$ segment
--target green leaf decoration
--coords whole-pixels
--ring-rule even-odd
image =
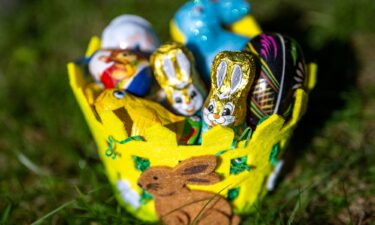
[[[227,199],[228,201],[232,201],[236,199],[239,195],[240,188],[238,187],[234,187],[236,188],[229,189],[228,192]]]
[[[136,156],[133,156],[133,160],[135,165],[134,165],[136,170],[143,172],[150,167],[150,161],[148,159]]]
[[[231,160],[230,170],[230,174],[235,175],[239,174],[244,171],[250,171],[251,169],[252,168],[248,165],[247,164],[247,156],[242,156],[244,157],[235,158]]]
[[[144,205],[148,203],[149,201],[154,199],[153,195],[146,191],[142,189],[141,198],[140,202]]]
[[[272,165],[275,166],[277,166],[275,165],[279,162],[278,161],[277,157],[279,152],[280,146],[279,142],[278,144],[275,144],[272,148],[272,150],[270,156],[270,160]]]

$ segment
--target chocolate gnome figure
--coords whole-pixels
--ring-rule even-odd
[[[145,171],[140,177],[138,181],[139,186],[155,196],[155,206],[159,219],[167,225],[186,225],[190,224],[205,225],[213,224],[220,225],[236,225],[240,223],[240,218],[233,214],[229,202],[219,195],[210,192],[204,191],[191,190],[185,186],[188,184],[201,185],[208,185],[216,183],[220,181],[220,177],[214,172],[217,165],[217,156],[207,156],[193,157],[183,161],[175,167],[159,166],[152,167]]]

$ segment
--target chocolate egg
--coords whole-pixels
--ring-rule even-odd
[[[301,49],[296,41],[288,37],[276,33],[274,34],[261,34],[250,41],[244,49],[245,52],[250,52],[256,56],[256,62],[257,66],[256,77],[248,98],[248,121],[251,126],[256,126],[261,119],[274,114],[278,114],[286,118],[290,115],[292,111],[294,91],[299,88],[305,88],[305,61]]]
[[[95,52],[92,56],[89,62],[89,70],[95,81],[107,89],[112,88],[117,88],[129,91],[129,92],[138,96],[144,96],[149,91],[152,79],[152,73],[149,62],[143,55],[138,52],[130,50],[112,49],[102,49]]]

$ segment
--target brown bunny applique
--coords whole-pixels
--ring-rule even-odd
[[[180,164],[173,168],[165,166],[160,166],[152,167],[145,171],[140,177],[138,181],[139,186],[154,195],[156,212],[161,220],[167,225],[187,225],[194,222],[198,225],[207,225],[211,224],[222,225],[236,225],[240,223],[240,218],[232,213],[231,207],[228,201],[219,195],[205,191],[191,190],[185,186],[188,184],[207,185],[217,183],[221,178],[214,172],[217,165],[217,156],[201,156],[192,158],[182,161]]]

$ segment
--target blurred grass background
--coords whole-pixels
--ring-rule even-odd
[[[41,0],[0,0],[0,205],[0,224],[30,224],[34,222],[42,224],[142,224],[127,213],[117,204],[97,155],[95,145],[68,84],[65,64],[83,55],[90,37],[94,35],[100,35],[102,30],[113,17],[125,13],[132,13],[140,15],[151,21],[163,42],[169,39],[168,24],[175,11],[184,1],[180,0],[106,0],[57,1]],[[258,204],[256,212],[243,218],[243,224],[375,224],[375,24],[375,2],[371,0],[319,0],[309,1],[287,0],[252,0],[252,11],[264,30],[281,32],[296,38],[305,51],[306,59],[319,63],[318,85],[312,93],[308,112],[298,128],[286,155],[287,165],[282,181],[275,192]]]

